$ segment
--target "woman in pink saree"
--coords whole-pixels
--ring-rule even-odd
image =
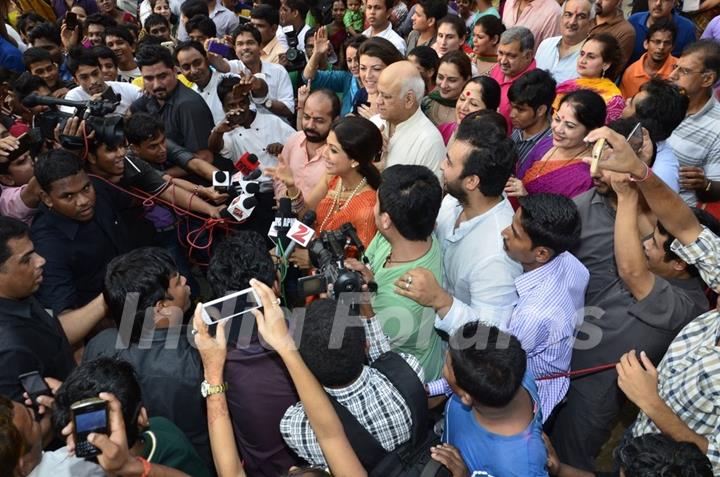
[[[589,132],[604,125],[606,113],[605,102],[601,96],[591,90],[579,90],[568,94],[561,100],[558,110],[554,113],[551,125],[552,135],[538,143],[518,169],[515,175],[508,180],[505,191],[509,197],[515,197],[544,192],[560,194],[572,198],[588,190],[593,186],[588,165],[582,161],[582,157],[588,156],[590,151],[584,139]]]

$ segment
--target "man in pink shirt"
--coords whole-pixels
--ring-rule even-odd
[[[308,97],[303,107],[297,108],[301,118],[302,131],[295,132],[287,141],[279,157],[279,162],[287,164],[292,172],[295,183],[304,197],[308,197],[314,186],[324,178],[326,167],[323,157],[323,153],[326,147],[326,141],[332,123],[340,114],[341,104],[335,93],[326,89],[320,89],[312,92]],[[286,193],[286,185],[279,180],[275,180],[275,187],[276,197],[283,197]]]
[[[533,33],[526,27],[511,27],[502,34],[498,47],[498,62],[490,72],[490,77],[497,81],[501,88],[500,106],[498,110],[505,118],[508,125],[508,131],[512,131],[512,125],[509,117],[511,109],[511,105],[507,95],[511,85],[524,74],[536,68],[536,63],[534,59],[534,49],[535,43]]]
[[[562,9],[556,0],[507,0],[504,7],[502,19],[503,24],[508,28],[519,26],[523,26],[529,29],[533,33],[535,41],[535,45],[533,49],[533,54],[536,47],[545,39],[551,37],[560,35],[559,19],[562,14]]]

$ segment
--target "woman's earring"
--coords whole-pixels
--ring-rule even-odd
[[[606,69],[608,68],[603,68],[602,71],[601,77],[604,78],[606,73]]]

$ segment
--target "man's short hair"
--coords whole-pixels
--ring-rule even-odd
[[[26,71],[15,79],[12,84],[12,88],[16,95],[21,99],[43,87],[48,87],[45,80]]]
[[[112,26],[106,27],[103,37],[106,40],[108,36],[112,36],[120,38],[127,42],[131,46],[135,45],[136,41],[135,38],[127,27],[123,25],[118,25],[116,26]]]
[[[207,278],[214,297],[221,297],[232,291],[239,291],[249,287],[250,279],[255,278],[271,288],[277,277],[273,261],[268,251],[267,244],[263,237],[254,231],[241,231],[229,236],[216,247],[211,258],[207,273]]]
[[[92,24],[100,25],[106,28],[113,26],[117,26],[117,22],[112,18],[104,15],[100,13],[95,13],[88,15],[84,23],[84,28],[86,32],[88,27],[88,26]]]
[[[422,7],[425,14],[427,18],[434,18],[436,21],[436,28],[438,22],[447,15],[448,9],[446,1],[440,0],[419,0],[418,5]]]
[[[75,75],[80,66],[85,66],[100,67],[98,59],[100,57],[95,49],[100,47],[89,49],[79,46],[78,46],[71,49],[66,59],[66,66],[72,75]],[[117,60],[113,52],[112,58],[115,58],[114,62],[117,66]],[[102,47],[109,49],[108,47]]]
[[[678,442],[663,434],[657,433],[651,433],[638,436],[631,439],[616,449],[615,457],[626,477],[639,477],[667,475],[677,477],[710,477],[714,476],[712,465],[707,456],[695,444],[688,442]]]
[[[189,33],[195,30],[199,30],[205,37],[213,38],[217,36],[217,28],[213,20],[211,20],[208,16],[202,15],[196,15],[189,20],[186,24],[186,31]]]
[[[689,104],[689,98],[682,93],[679,87],[669,81],[656,78],[652,78],[640,87],[640,91],[647,93],[643,99],[639,101],[633,98],[633,103],[635,110],[634,116],[648,131],[653,141],[657,142],[666,140],[685,118]]]
[[[310,304],[306,311],[299,348],[300,355],[311,371],[323,386],[345,386],[357,379],[363,368],[366,357],[366,335],[361,321],[359,317],[342,312],[343,305],[338,309],[339,302],[331,299],[321,299]],[[335,324],[341,319],[343,325]]]
[[[133,250],[110,261],[107,267],[104,282],[103,294],[111,315],[116,324],[120,329],[123,318],[126,300],[133,295],[137,297],[137,304],[133,318],[133,323],[128,343],[137,343],[145,330],[151,333],[154,328],[153,309],[158,301],[174,299],[167,292],[172,279],[178,272],[176,264],[170,255],[165,249],[157,247],[144,247]]]
[[[442,188],[436,175],[425,166],[413,165],[395,165],[384,170],[382,174],[382,181],[377,192],[380,213],[387,213],[401,236],[408,240],[415,241],[422,241],[427,239],[433,231],[442,200]]]
[[[468,32],[467,27],[464,20],[457,15],[449,14],[441,18],[437,23],[438,30],[442,24],[450,24],[453,28],[459,37],[467,37]]]
[[[322,96],[331,103],[331,119],[335,119],[340,116],[341,108],[342,107],[339,99],[336,93],[329,89],[325,88],[318,88],[320,89],[313,90],[308,97],[313,96]]]
[[[22,14],[18,17],[17,24],[17,30],[21,33],[28,35],[28,27],[32,24],[36,25],[47,21],[44,17],[34,12],[27,12]]]
[[[110,59],[117,68],[118,65],[118,61],[117,57],[112,50],[108,47],[104,45],[97,46],[93,46],[90,50],[98,59]]]
[[[552,110],[552,106],[556,93],[556,82],[550,73],[542,69],[535,69],[528,72],[513,82],[508,91],[508,98],[511,103],[530,106],[536,113],[540,106],[545,105],[548,113]]]
[[[223,105],[224,104],[226,96],[233,91],[233,89],[236,85],[240,83],[240,78],[236,76],[227,76],[222,78],[218,84],[216,89],[218,97]]]
[[[13,401],[4,396],[0,395],[0,469],[3,469],[3,476],[8,476],[16,475],[12,472],[16,469],[21,457],[29,451],[34,443],[27,442],[21,432],[13,423],[14,407]]]
[[[206,1],[201,0],[188,0],[183,2],[180,8],[181,12],[187,19],[191,19],[196,15],[202,15],[209,16],[209,8]]]
[[[303,0],[285,0],[285,4],[290,11],[299,11],[300,17],[304,20],[307,14],[310,9],[309,5]]]
[[[149,45],[144,45],[140,48],[138,50],[135,57],[136,64],[140,68],[154,65],[158,63],[163,63],[168,68],[174,70],[175,66],[172,55],[168,49],[159,45]]]
[[[485,406],[499,408],[507,405],[513,398],[522,384],[526,368],[526,354],[517,338],[492,326],[475,321],[467,323],[456,331],[450,339],[449,346],[452,368],[457,386],[469,394],[475,402]]]
[[[720,43],[713,39],[702,39],[687,45],[683,51],[682,56],[685,56],[693,54],[698,54],[702,59],[704,70],[708,70],[715,74],[715,82],[720,78]]]
[[[33,45],[37,39],[44,39],[53,43],[59,46],[61,45],[60,28],[56,24],[46,21],[35,26],[28,34],[30,41]]]
[[[39,157],[34,168],[34,175],[38,183],[42,190],[49,194],[52,188],[52,184],[56,181],[76,175],[83,170],[83,164],[79,158],[70,152],[63,149],[55,149],[42,153]]]
[[[207,58],[207,53],[205,49],[201,43],[193,40],[189,40],[178,43],[175,47],[173,52],[173,56],[176,64],[179,64],[178,60],[178,56],[180,52],[187,50],[194,49],[199,53],[205,58]]]
[[[512,141],[495,126],[483,121],[477,120],[469,115],[460,124],[457,131],[456,140],[468,143],[472,149],[465,161],[462,174],[463,178],[474,174],[480,178],[480,192],[487,197],[497,197],[501,195],[510,176],[514,170],[517,157]]]
[[[677,27],[671,19],[662,19],[664,20],[657,21],[650,26],[646,35],[645,40],[649,42],[652,37],[655,33],[660,32],[666,31],[671,33],[671,39],[674,46],[677,36]]]
[[[9,246],[9,241],[15,239],[20,239],[29,236],[29,229],[27,225],[20,220],[10,217],[0,216],[0,271],[4,266],[6,262],[12,255]]]
[[[52,416],[54,427],[58,434],[72,419],[70,406],[76,401],[96,397],[102,392],[112,393],[120,402],[129,447],[133,446],[138,438],[139,431],[137,421],[142,404],[141,388],[133,367],[129,362],[120,359],[108,357],[100,357],[93,360],[82,363],[73,370],[57,391]]]
[[[553,252],[553,258],[558,255],[575,247],[580,240],[581,226],[581,221],[577,207],[571,199],[558,194],[538,193],[518,198],[521,209],[521,225],[531,240],[533,248],[539,246],[550,248]]]
[[[170,29],[170,24],[167,18],[160,14],[152,13],[146,19],[144,23],[144,28],[149,34],[151,27],[158,25],[163,25]]]
[[[535,40],[532,31],[525,27],[519,26],[515,26],[504,31],[500,37],[500,44],[506,45],[518,41],[520,45],[520,52],[532,51],[535,46]]]
[[[250,33],[255,40],[259,46],[262,42],[261,35],[258,29],[248,22],[248,23],[238,25],[233,31],[231,35],[234,43],[239,35],[246,33]]]
[[[124,130],[125,136],[129,144],[138,145],[147,140],[157,138],[160,134],[164,134],[164,122],[157,116],[142,112],[138,112],[133,114],[128,118],[124,120]]]
[[[46,49],[37,47],[30,47],[23,52],[22,57],[25,66],[29,71],[33,64],[38,63],[44,61],[50,61],[52,64],[52,59],[50,53]]]
[[[695,215],[701,226],[708,228],[711,232],[717,236],[720,236],[720,221],[707,211],[692,206],[691,209]],[[676,253],[672,251],[671,246],[676,237],[667,231],[667,230],[660,220],[657,223],[658,230],[660,234],[667,237],[664,246],[665,256],[664,260],[667,262],[673,260],[679,260],[683,261]],[[686,270],[692,277],[696,277],[700,275],[696,265],[687,264]]]
[[[270,26],[275,26],[279,25],[279,11],[271,6],[266,4],[258,5],[252,9],[250,14],[251,18],[253,18],[267,22]]]

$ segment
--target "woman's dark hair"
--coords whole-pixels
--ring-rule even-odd
[[[357,172],[366,178],[368,183],[373,189],[377,190],[381,181],[381,175],[374,163],[380,160],[383,144],[382,135],[377,127],[370,121],[364,118],[351,116],[338,119],[332,124],[331,129],[335,134],[341,146],[348,157],[358,162]]]
[[[488,110],[496,111],[498,109],[500,102],[501,90],[499,85],[496,80],[488,76],[480,76],[472,78],[467,84],[474,83],[481,87],[481,97],[483,102]]]
[[[383,38],[377,37],[373,37],[362,43],[358,51],[358,58],[364,55],[380,59],[386,66],[404,59],[395,46],[389,41]]]
[[[438,68],[444,63],[448,63],[454,65],[464,80],[466,81],[470,79],[472,75],[472,65],[470,59],[464,52],[458,50],[446,53],[439,61]]]
[[[468,30],[464,20],[456,15],[449,14],[440,19],[437,23],[437,27],[438,31],[442,24],[450,24],[460,38],[467,38]]]
[[[605,77],[611,80],[614,80],[620,72],[622,54],[619,42],[615,37],[607,33],[601,33],[599,34],[593,34],[588,37],[585,43],[592,40],[599,42],[602,46],[601,51],[601,55],[604,62],[610,63],[610,65],[605,72]]]
[[[411,56],[415,56],[422,67],[427,70],[432,70],[436,74],[440,61],[438,54],[432,47],[426,46],[417,46],[407,54],[408,58]]]
[[[479,18],[478,18],[473,28],[473,29],[480,25],[485,33],[492,38],[497,37],[497,41],[494,43],[498,44],[500,40],[500,37],[506,28],[500,19],[492,15],[485,15]]]
[[[363,35],[359,35],[352,37],[348,37],[344,42],[340,52],[338,52],[339,56],[338,62],[337,64],[341,70],[348,71],[347,62],[347,49],[351,47],[356,49],[356,54],[360,47],[368,38]]]
[[[563,97],[559,104],[558,109],[565,103],[570,103],[574,109],[575,115],[579,122],[590,131],[601,127],[605,125],[606,113],[606,104],[602,97],[597,93],[593,91],[585,89],[581,89],[570,93]]]

